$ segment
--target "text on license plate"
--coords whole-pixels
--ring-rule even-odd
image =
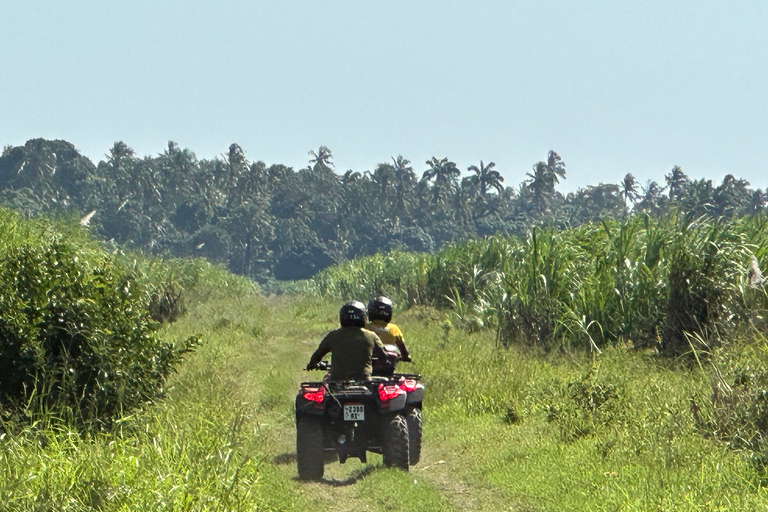
[[[364,405],[360,404],[345,404],[344,407],[344,421],[359,421],[364,420]]]

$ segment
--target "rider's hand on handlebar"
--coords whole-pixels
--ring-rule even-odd
[[[412,360],[410,356],[405,356],[401,358],[401,361],[406,362],[412,362]]]
[[[312,363],[308,363],[305,369],[305,371],[308,371],[316,369],[316,366],[311,364]]]

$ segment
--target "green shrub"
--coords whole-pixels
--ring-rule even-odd
[[[113,419],[154,398],[161,392],[165,379],[196,342],[193,337],[177,345],[160,340],[156,334],[157,323],[150,318],[148,310],[148,293],[139,285],[131,272],[94,246],[79,239],[68,239],[37,220],[32,227],[5,215],[0,221],[0,237],[3,250],[0,256],[0,402],[7,417],[12,411],[23,412],[23,417],[34,419],[38,414],[46,413],[83,426],[106,426]]]

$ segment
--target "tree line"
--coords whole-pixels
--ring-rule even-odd
[[[751,189],[748,182],[728,174],[719,185],[707,179],[691,180],[680,167],[674,166],[661,184],[652,180],[642,186],[631,173],[620,182],[588,186],[564,195],[555,189],[566,176],[566,164],[554,150],[535,163],[518,186],[506,185],[494,162],[482,160],[463,171],[447,157],[433,157],[420,166],[399,155],[377,165],[373,170],[336,172],[331,150],[325,146],[309,152],[307,166],[301,169],[249,160],[238,143],[217,158],[199,160],[193,152],[170,141],[161,155],[140,157],[123,142],[116,142],[97,165],[79,153],[72,143],[60,140],[32,139],[22,146],[6,146],[0,157],[0,203],[33,216],[40,214],[77,215],[103,239],[153,254],[200,256],[226,265],[231,271],[260,281],[304,279],[329,266],[348,259],[393,250],[430,252],[455,242],[494,235],[521,236],[537,225],[566,228],[605,218],[622,219],[644,212],[659,216],[677,207],[697,215],[730,218],[765,210],[768,197],[765,191]]]

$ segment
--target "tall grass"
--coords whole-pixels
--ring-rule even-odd
[[[430,304],[434,298],[428,294],[427,274],[434,268],[434,258],[426,255],[396,251],[385,255],[379,254],[325,269],[312,278],[310,290],[322,295],[337,297],[343,300],[347,300],[384,293],[389,295],[402,304]]]
[[[679,212],[657,219],[644,215],[623,220],[590,224],[563,231],[533,228],[525,239],[495,237],[452,246],[433,255],[393,253],[354,260],[321,272],[312,280],[316,293],[341,299],[364,298],[384,292],[406,307],[416,304],[453,308],[458,321],[471,328],[482,326],[493,328],[502,344],[521,343],[547,347],[572,346],[596,350],[617,343],[656,347],[674,356],[690,352],[686,333],[719,339],[735,331],[766,326],[762,319],[768,306],[763,288],[751,288],[746,281],[748,267],[753,257],[765,265],[768,242],[768,223],[762,215],[731,221],[693,219]]]
[[[444,332],[437,351],[422,355],[436,398],[452,404],[445,414],[494,414],[516,424],[523,418],[543,414],[548,427],[529,435],[554,435],[562,444],[600,450],[605,464],[589,462],[609,475],[625,474],[646,484],[572,478],[576,482],[614,494],[608,509],[646,510],[650,508],[671,509],[710,505],[715,508],[752,507],[761,501],[724,491],[729,485],[765,497],[760,483],[768,464],[768,372],[765,368],[767,296],[765,286],[748,281],[748,270],[753,259],[766,268],[768,253],[768,221],[761,215],[729,221],[696,218],[677,212],[662,218],[643,216],[586,225],[563,231],[533,228],[525,239],[496,238],[459,244],[435,254],[419,256],[423,304],[451,307],[451,318],[440,323]],[[556,354],[555,347],[578,348],[602,354],[593,367],[580,366],[566,378],[543,379],[535,356],[518,354],[519,347]],[[363,260],[345,264],[316,281],[318,293],[333,294],[333,276],[359,283],[358,297],[383,292],[398,297],[397,288],[371,290],[366,286],[377,279]],[[526,486],[509,485],[509,481],[530,476],[502,466],[484,473],[523,493]],[[670,357],[658,369],[641,353],[629,355],[624,348],[650,348]],[[694,492],[672,495],[663,490],[669,485],[688,484],[701,471],[701,485]],[[454,325],[472,333],[484,325],[495,330],[495,341],[459,333]],[[549,464],[561,464],[550,457],[563,452],[575,457],[577,450],[550,442]],[[490,370],[470,373],[473,385],[466,386],[454,370],[469,367]],[[734,481],[726,483],[703,474],[725,467]],[[496,456],[472,449],[472,453],[492,465]],[[398,270],[410,280],[416,271],[402,266]],[[749,468],[738,469],[740,456],[748,461]],[[475,362],[467,366],[458,357],[468,357]],[[676,367],[679,356],[685,356],[685,366]],[[561,497],[552,495],[552,503],[561,503]],[[553,485],[566,475],[554,475]],[[494,349],[500,342],[510,350]],[[575,472],[579,464],[565,464]],[[714,457],[703,455],[714,448]]]

